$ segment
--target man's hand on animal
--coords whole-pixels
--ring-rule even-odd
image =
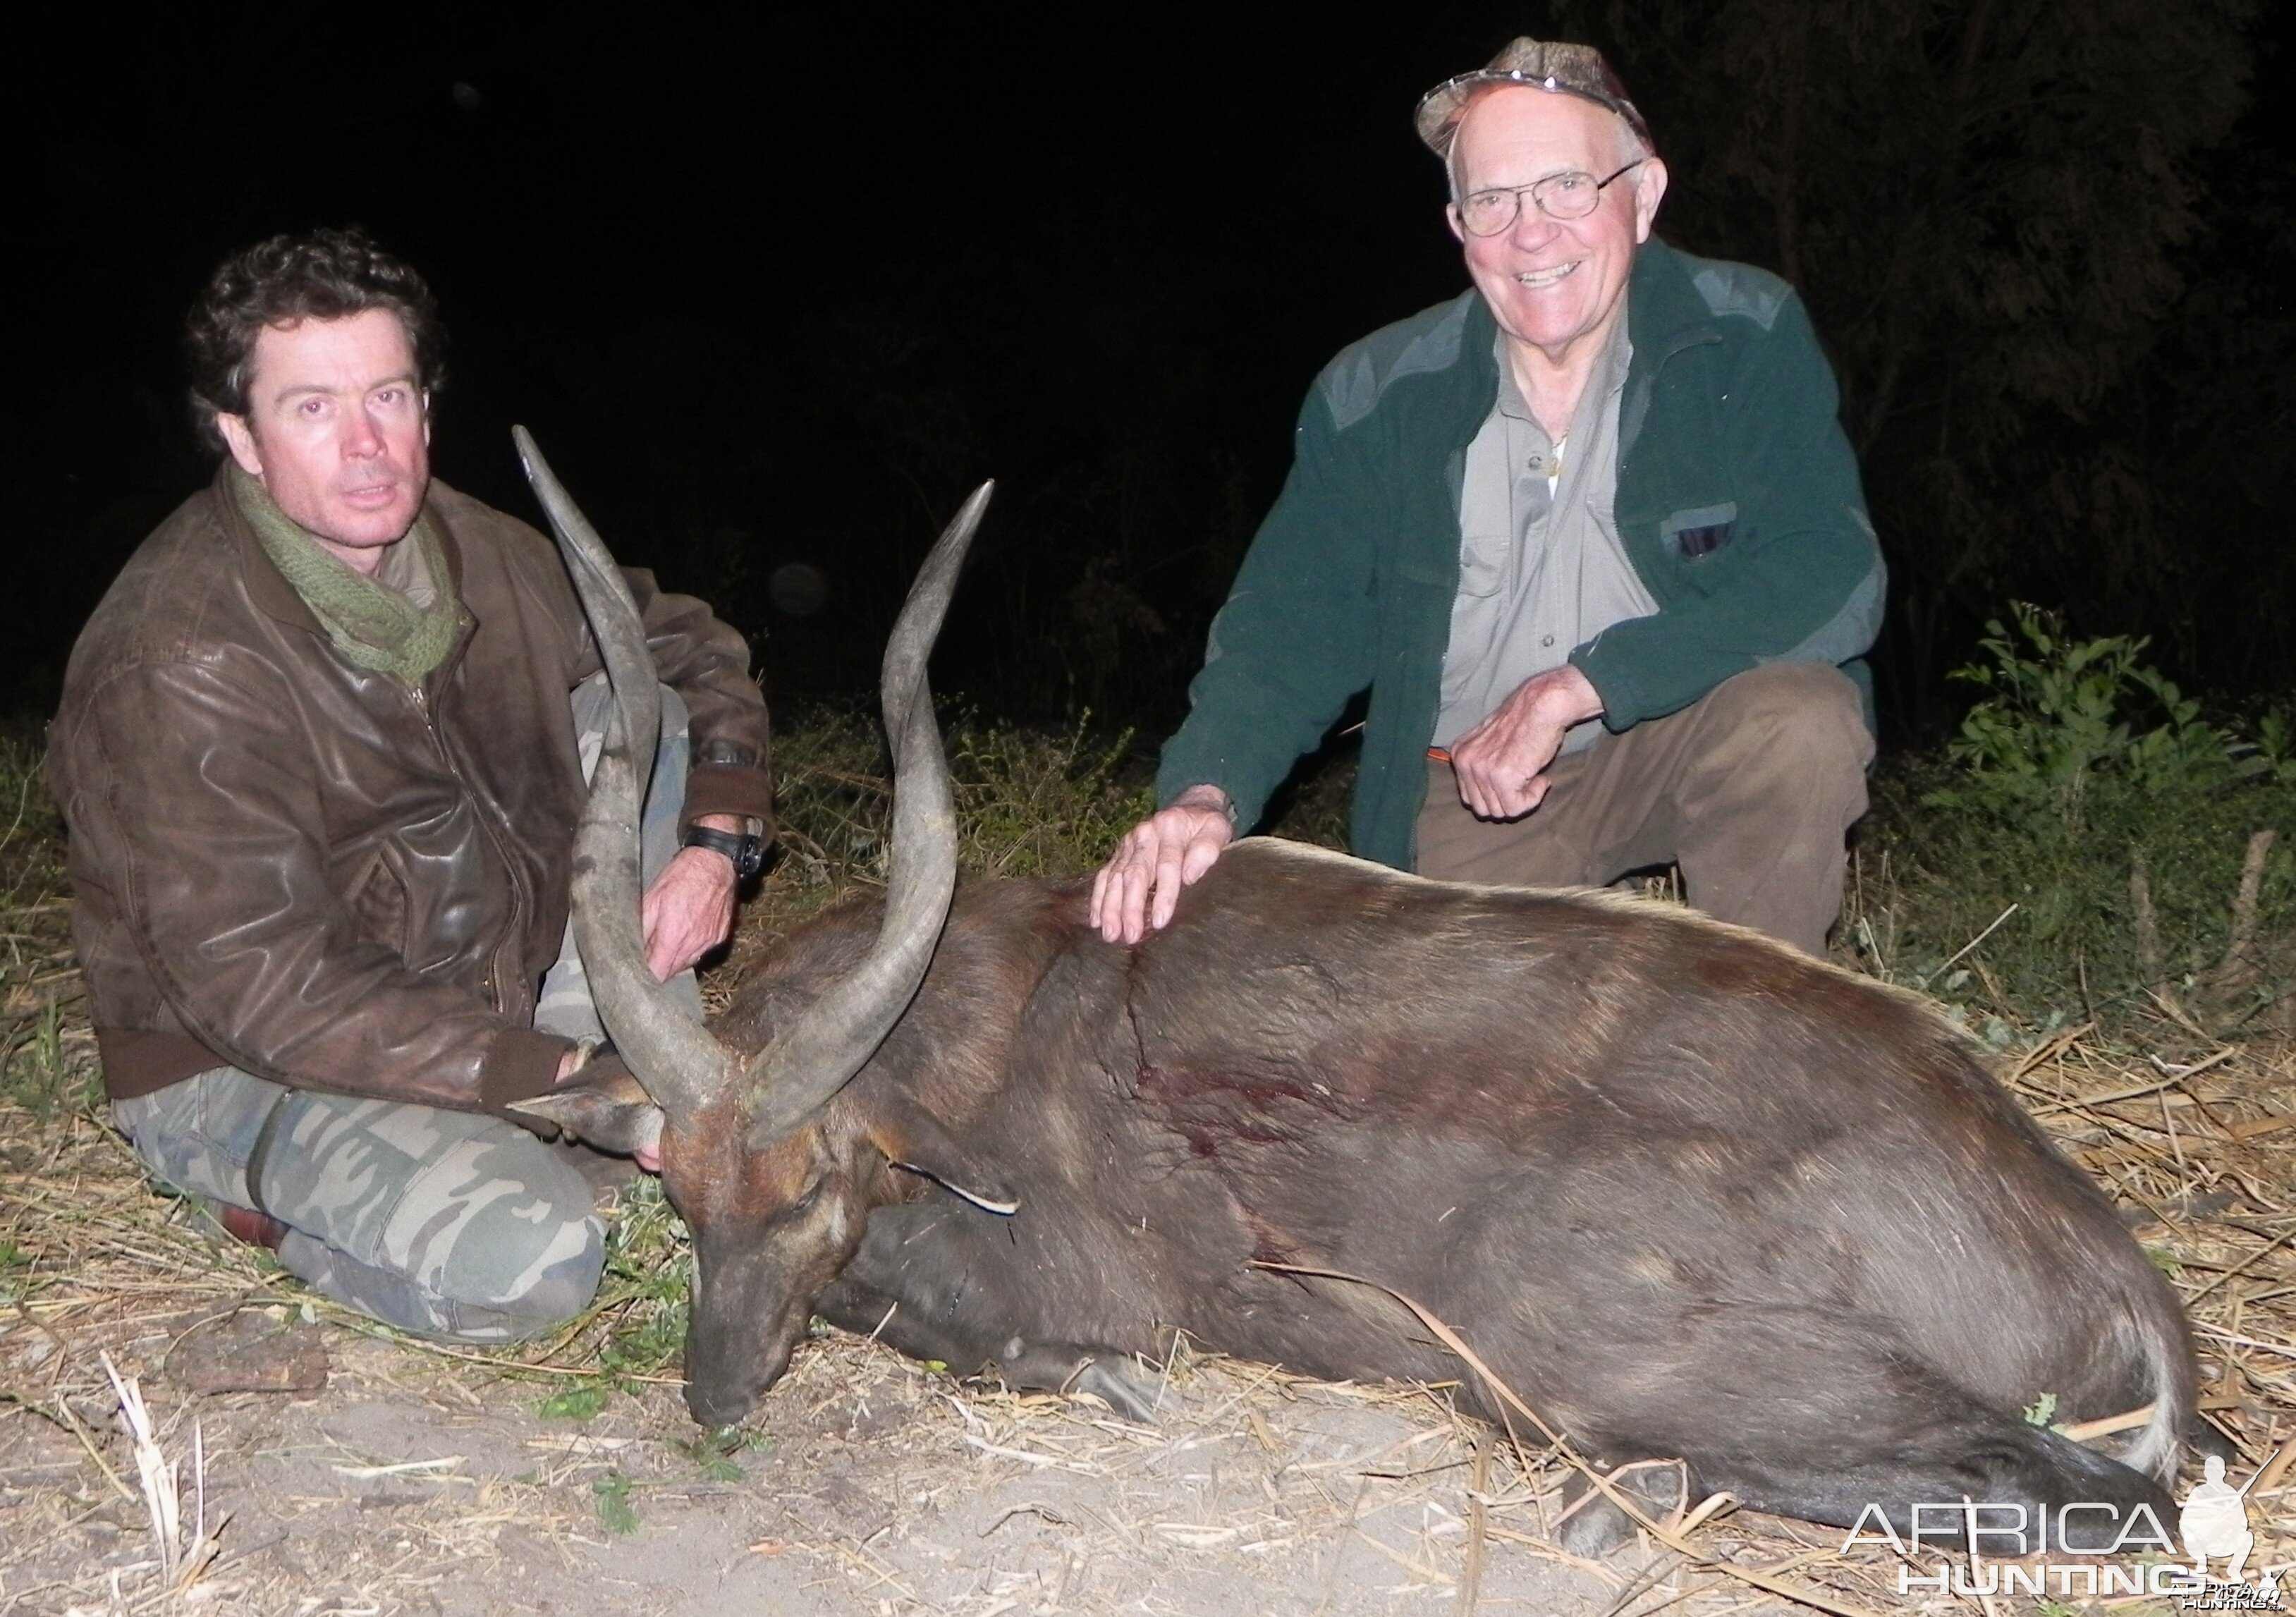
[[[1511,820],[1529,813],[1543,801],[1553,782],[1545,772],[1559,752],[1565,733],[1574,725],[1600,716],[1603,702],[1593,685],[1576,667],[1567,664],[1529,678],[1484,719],[1453,743],[1449,751],[1461,800],[1479,817],[1488,820]]]
[[[726,855],[706,848],[685,847],[672,858],[644,897],[642,916],[649,966],[657,979],[666,980],[695,965],[701,957],[730,938],[735,916],[736,877],[733,862]],[[711,828],[740,833],[742,823],[733,817],[706,816],[696,822]]]
[[[1182,887],[1194,883],[1209,871],[1234,835],[1226,793],[1218,787],[1200,784],[1185,791],[1169,805],[1128,832],[1105,866],[1095,875],[1090,919],[1107,942],[1131,945],[1170,923]]]

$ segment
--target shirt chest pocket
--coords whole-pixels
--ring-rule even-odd
[[[1457,569],[1452,578],[1439,581],[1454,589],[1457,595],[1477,599],[1496,596],[1507,587],[1513,569],[1515,546],[1511,536],[1503,531],[1484,534],[1472,532],[1465,536],[1460,547]]]

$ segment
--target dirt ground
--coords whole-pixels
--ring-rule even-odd
[[[1144,1432],[1079,1408],[1021,1409],[1002,1394],[975,1396],[885,1351],[846,1341],[816,1350],[764,1414],[751,1448],[706,1465],[678,1448],[690,1428],[669,1390],[619,1403],[581,1425],[537,1418],[529,1387],[472,1388],[382,1343],[335,1341],[330,1387],[319,1397],[185,1397],[160,1378],[151,1387],[180,1450],[196,1417],[205,1449],[209,1519],[228,1511],[225,1555],[194,1589],[216,1610],[288,1613],[900,1613],[1450,1611],[1463,1566],[1472,1439],[1386,1396],[1267,1383],[1265,1371],[1201,1366],[1188,1375],[1188,1407],[1163,1431]],[[141,1506],[105,1486],[72,1434],[46,1424],[14,1421],[0,1449],[12,1543],[2,1611],[146,1610],[132,1598],[114,1602],[91,1572],[148,1561]],[[1491,1556],[1480,1594],[1482,1611],[1600,1611],[1621,1585],[1535,1555]]]

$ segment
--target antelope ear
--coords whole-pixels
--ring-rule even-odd
[[[869,1137],[873,1145],[894,1165],[930,1178],[962,1199],[992,1214],[1009,1215],[1018,1211],[1021,1199],[914,1098],[892,1085],[883,1085],[872,1096]]]
[[[603,1063],[594,1075],[578,1078],[543,1094],[509,1104],[507,1109],[557,1124],[564,1132],[598,1149],[625,1154],[658,1147],[664,1126],[664,1114],[626,1068]]]

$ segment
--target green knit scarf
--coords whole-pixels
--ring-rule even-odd
[[[357,667],[391,673],[413,688],[442,662],[455,642],[460,608],[437,533],[427,510],[420,515],[408,533],[436,598],[429,607],[420,607],[398,590],[352,570],[281,510],[260,482],[235,464],[228,472],[233,496],[270,559],[321,622],[336,648]]]

